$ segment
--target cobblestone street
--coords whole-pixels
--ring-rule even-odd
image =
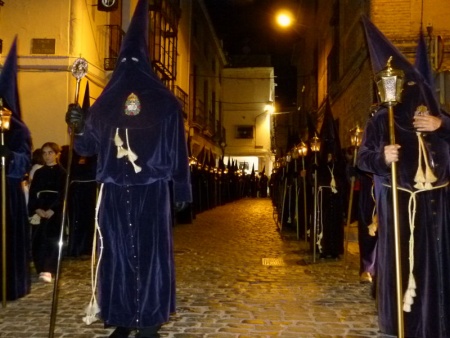
[[[182,338],[199,337],[243,338],[250,337],[321,337],[378,337],[378,329],[375,302],[371,296],[371,285],[359,283],[357,242],[350,242],[348,260],[317,259],[314,264],[305,241],[298,241],[292,229],[284,229],[280,234],[273,219],[271,199],[252,199],[248,198],[198,214],[193,224],[179,224],[174,227],[174,237],[177,280],[177,313],[160,329],[161,336]],[[113,329],[105,329],[100,321],[87,326],[82,321],[83,311],[90,298],[90,259],[66,259],[62,263],[60,296],[54,337],[96,338],[109,336]],[[6,308],[0,309],[0,337],[48,337],[53,285],[40,283],[34,278],[31,294],[19,300],[8,303]]]

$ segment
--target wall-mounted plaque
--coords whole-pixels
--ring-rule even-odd
[[[54,39],[32,39],[31,44],[31,54],[55,54],[55,44],[56,40]]]

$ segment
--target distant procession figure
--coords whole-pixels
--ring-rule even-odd
[[[317,204],[319,212],[316,244],[321,258],[337,258],[344,253],[344,202],[346,194],[345,164],[341,148],[336,125],[331,112],[331,108],[329,102],[327,101],[320,137],[322,144],[319,155],[317,172],[318,184]]]
[[[5,277],[7,293],[3,294],[3,286],[0,290],[0,298],[12,301],[23,297],[29,293],[31,289],[30,266],[30,230],[25,195],[21,184],[31,166],[31,140],[29,128],[22,122],[17,87],[17,39],[14,39],[10,50],[4,62],[0,75],[0,109],[10,111],[12,115],[9,130],[3,130],[4,144],[0,148],[0,157],[4,157],[5,163],[5,187],[0,185],[0,189],[5,189],[5,201],[0,201],[5,204],[6,235],[4,239],[0,233],[1,242],[6,241],[6,264],[5,268],[0,260],[1,281]],[[6,269],[6,277],[2,274]]]

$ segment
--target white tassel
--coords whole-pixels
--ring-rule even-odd
[[[134,168],[136,174],[137,173],[138,173],[142,171],[142,168],[134,163],[134,162],[131,161],[132,164]]]
[[[419,182],[415,184],[414,187],[419,190],[423,190],[425,187],[424,183],[420,182]]]
[[[118,149],[117,156],[115,157],[120,158],[121,158],[128,155],[128,151],[122,147],[118,147],[117,151]]]
[[[328,169],[330,173],[331,177],[330,188],[331,186],[332,193],[336,193],[339,191],[336,188],[336,183],[333,172],[334,172],[334,162],[332,167],[331,169],[328,165]]]
[[[137,156],[129,147],[128,145],[128,157],[131,162],[132,162],[136,161],[138,157]]]
[[[115,144],[117,147],[121,147],[123,146],[123,142],[120,137],[118,133],[118,129],[119,130],[117,127],[116,132],[114,139]]]
[[[336,183],[334,177],[335,176],[333,176],[330,183],[331,189],[333,193],[337,193],[338,192],[336,188]]]
[[[370,236],[376,236],[376,234],[378,227],[378,221],[376,213],[372,218],[372,222],[368,227],[368,231]]]
[[[323,237],[323,232],[320,232],[317,237],[317,241],[316,243],[318,247],[319,252],[322,253],[322,248],[321,241]]]
[[[416,282],[413,274],[411,273],[410,272],[408,283],[408,287],[404,295],[403,301],[404,305],[403,304],[403,309],[406,313],[411,311],[411,306],[414,302],[414,297],[416,297],[416,290],[415,292],[416,286]]]
[[[410,274],[408,282],[408,289],[415,289],[417,288],[415,279],[413,274]]]
[[[406,302],[403,306],[403,311],[406,312],[411,312],[411,306],[410,304],[406,304]]]
[[[98,320],[99,318],[96,316],[100,313],[100,309],[96,300],[97,299],[93,299],[86,308],[85,311],[86,316],[82,318],[83,322],[87,325],[89,325]]]

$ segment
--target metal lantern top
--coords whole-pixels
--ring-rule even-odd
[[[379,97],[382,104],[388,106],[393,106],[400,102],[401,102],[401,94],[403,86],[404,78],[404,72],[401,70],[391,68],[392,55],[388,60],[385,68],[375,75],[375,81],[377,85]]]
[[[304,157],[306,156],[308,152],[308,148],[304,142],[302,142],[297,145],[298,154],[302,157]]]
[[[320,139],[316,136],[314,136],[310,141],[310,145],[312,153],[313,152],[319,152],[320,150],[321,142],[320,144]]]
[[[9,130],[10,126],[10,122],[12,114],[12,112],[8,109],[3,106],[3,102],[1,98],[0,99],[0,127],[1,131],[8,130]]]
[[[359,147],[361,143],[362,139],[362,129],[359,128],[359,126],[355,126],[357,127],[351,129],[350,131],[351,135],[350,142],[351,140],[351,145],[355,147]]]
[[[292,157],[291,152],[288,152],[286,155],[285,159],[287,163],[291,162]]]

